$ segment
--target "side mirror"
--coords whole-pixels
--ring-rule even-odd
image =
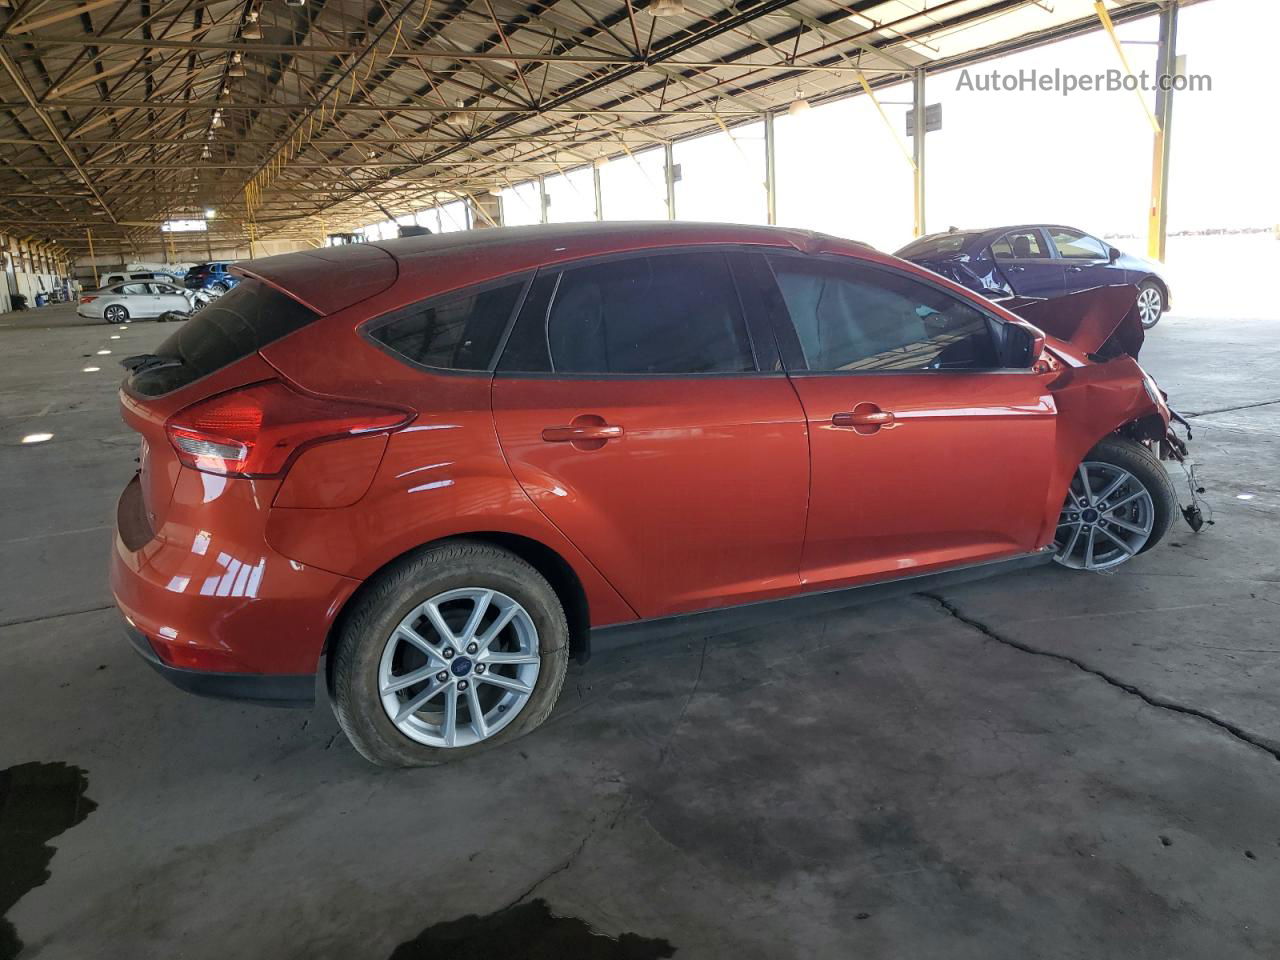
[[[1117,248],[1112,246],[1108,248],[1108,257],[1110,263],[1115,263],[1123,253]]]
[[[1004,367],[1016,369],[1035,369],[1043,356],[1045,344],[1045,336],[1042,331],[1028,323],[1006,323],[1005,331]]]

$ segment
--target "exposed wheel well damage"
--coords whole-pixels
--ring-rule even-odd
[[[507,550],[534,567],[549,583],[563,604],[570,635],[570,655],[580,662],[585,662],[590,653],[590,612],[585,590],[573,569],[556,551],[533,539],[503,532],[481,531],[442,538],[421,544],[389,560],[372,573],[344,604],[331,623],[322,652],[322,664],[328,660],[332,642],[346,611],[353,607],[353,601],[388,568],[420,550],[454,540],[469,540],[489,543]]]

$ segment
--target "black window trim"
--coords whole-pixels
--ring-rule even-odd
[[[358,335],[373,347],[397,361],[420,371],[452,377],[492,377],[504,351],[515,322],[522,309],[536,275],[537,270],[523,270],[492,278],[478,283],[457,287],[393,309],[361,323],[357,328]],[[523,283],[486,367],[478,370],[466,370],[422,364],[376,339],[373,334],[401,318],[406,314],[451,301],[460,297],[481,293],[517,283]]]
[[[770,277],[776,295],[770,298],[783,312],[772,311],[774,323],[785,325],[777,333],[779,346],[786,342],[787,348],[782,350],[782,361],[788,376],[795,378],[832,377],[935,376],[939,374],[967,375],[1011,374],[1016,375],[1035,374],[1034,367],[1014,368],[1001,366],[978,368],[934,370],[847,370],[817,371],[808,369],[795,325],[788,312],[773,268],[772,257],[777,256],[860,267],[886,274],[910,279],[959,301],[987,318],[997,358],[1003,353],[1003,333],[1008,321],[978,303],[958,296],[956,292],[930,279],[869,260],[829,253],[808,254],[802,251],[780,249],[766,252],[765,260],[770,269]]]
[[[521,371],[497,369],[514,327],[511,322],[500,343],[492,376],[507,379],[582,381],[626,380],[645,381],[686,379],[692,378],[705,379],[783,377],[787,375],[771,330],[764,325],[768,318],[755,316],[748,307],[734,267],[733,254],[787,250],[794,248],[714,241],[701,243],[678,243],[591,255],[539,267],[534,280],[551,273],[557,274],[556,291],[563,274],[568,270],[626,259],[687,253],[721,253],[725,255],[727,270],[737,298],[756,370],[677,373],[573,373],[558,371]],[[514,315],[517,320],[532,283],[526,287]],[[547,312],[554,303],[554,290]]]

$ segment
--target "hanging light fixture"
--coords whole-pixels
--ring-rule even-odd
[[[219,129],[224,127],[224,122],[222,116],[221,110],[216,110],[213,115],[211,125],[212,129]]]
[[[448,115],[447,122],[459,126],[467,126],[469,119],[468,114],[461,112],[455,112]],[[455,108],[460,111],[465,107],[465,102],[462,98],[455,101]]]
[[[238,51],[233,53],[231,59],[227,72],[228,77],[242,77],[246,76],[246,71],[242,59],[242,54]]]
[[[250,9],[246,15],[246,20],[241,31],[241,38],[249,40],[257,40],[262,39],[263,34],[259,20],[260,15],[258,9]]]
[[[207,144],[202,148],[201,159],[208,160],[212,157],[211,147]]]
[[[654,0],[646,10],[651,16],[658,17],[681,15],[686,13],[685,5],[683,0]]]
[[[810,103],[804,97],[802,89],[797,89],[795,97],[788,106],[788,115],[795,115],[810,109]]]

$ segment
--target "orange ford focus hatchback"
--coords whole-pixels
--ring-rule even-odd
[[[719,629],[784,610],[789,616],[1057,559],[1064,566],[1098,571],[1127,561],[1161,540],[1179,506],[1159,456],[1183,457],[1164,397],[1136,361],[1132,288],[1104,288],[1054,304],[1016,304],[1064,340],[930,272],[849,241],[781,229],[666,223],[496,229],[317,250],[236,265],[243,281],[147,355],[131,358],[120,394],[124,419],[141,437],[140,468],[119,501],[110,581],[134,645],[161,674],[190,691],[287,705],[327,695],[352,743],[368,759],[393,766],[442,762],[534,730],[554,708],[570,657],[627,634]]]

